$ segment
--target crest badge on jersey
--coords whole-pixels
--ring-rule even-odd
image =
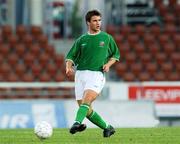
[[[103,47],[105,45],[104,41],[100,41],[99,46]]]

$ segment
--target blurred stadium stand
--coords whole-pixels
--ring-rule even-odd
[[[180,41],[179,18],[178,13],[180,13],[180,5],[177,1],[169,0],[168,4],[163,3],[161,0],[154,0],[154,6],[148,1],[129,3],[124,4],[128,10],[125,14],[127,20],[125,24],[107,24],[106,27],[107,32],[113,35],[120,49],[121,57],[120,62],[115,65],[109,79],[116,81],[125,81],[129,82],[134,81],[180,81]],[[57,53],[54,45],[50,44],[48,37],[40,26],[33,26],[17,25],[15,29],[11,26],[7,24],[0,27],[0,65],[1,63],[0,72],[0,82],[51,82],[72,81],[73,78],[68,79],[65,75],[64,60],[64,53]]]

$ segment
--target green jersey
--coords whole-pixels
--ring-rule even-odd
[[[112,36],[104,32],[100,32],[99,34],[93,35],[88,34],[88,33],[83,35],[77,39],[72,47],[66,57],[66,60],[72,60],[77,67],[77,70],[87,70],[98,71],[102,71],[103,65],[107,63],[110,58],[115,58],[113,59],[119,60],[120,56],[120,54],[117,46]]]

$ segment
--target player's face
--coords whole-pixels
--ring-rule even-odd
[[[101,17],[99,16],[92,16],[90,22],[88,22],[88,24],[90,32],[91,32],[95,33],[100,31],[101,25]]]

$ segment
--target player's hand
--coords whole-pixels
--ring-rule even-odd
[[[74,74],[74,70],[73,67],[66,67],[66,74],[68,77],[73,75]]]
[[[109,72],[110,66],[107,64],[106,63],[103,67],[103,72]]]

